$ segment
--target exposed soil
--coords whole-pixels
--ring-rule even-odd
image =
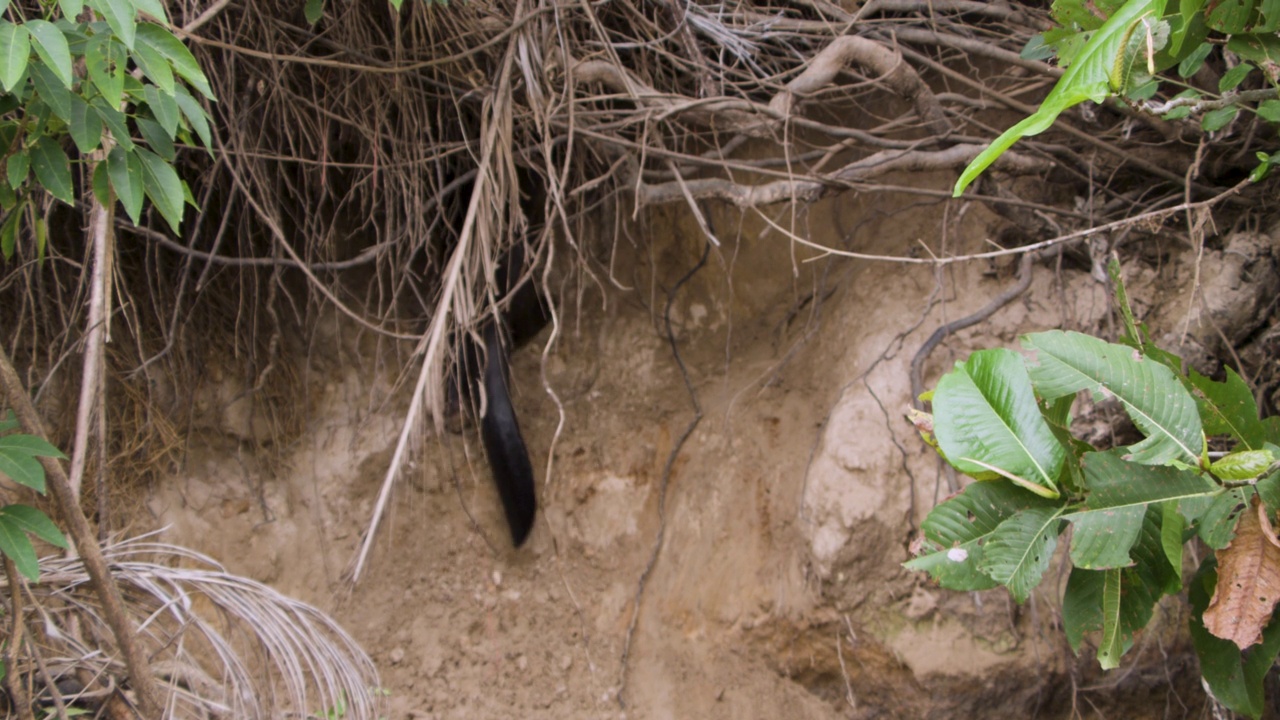
[[[670,323],[703,416],[685,443],[679,441],[696,414],[662,322],[667,292],[696,264],[704,246],[696,226],[683,215],[655,213],[644,219],[642,251],[619,239],[614,265],[635,273],[584,285],[563,298],[559,341],[542,361],[547,334],[513,358],[516,402],[539,475],[542,515],[526,548],[513,552],[474,430],[438,437],[425,431],[414,465],[400,480],[365,576],[352,590],[342,580],[367,524],[409,400],[393,364],[372,358],[363,340],[337,321],[311,342],[304,433],[284,454],[285,470],[269,477],[252,451],[252,415],[213,403],[209,428],[192,438],[185,469],[147,500],[167,539],[207,552],[240,572],[329,610],[362,642],[379,667],[391,718],[720,718],[1203,717],[1206,703],[1185,634],[1186,602],[1168,598],[1121,670],[1101,676],[1089,650],[1072,656],[1058,626],[1060,571],[1020,608],[1002,591],[952,594],[901,568],[919,521],[954,486],[903,416],[912,399],[907,372],[915,351],[937,326],[978,309],[1014,281],[1012,264],[965,263],[945,269],[816,257],[753,218],[712,217],[724,243],[676,294]],[[894,255],[914,247],[958,253],[987,249],[1002,223],[979,206],[888,205],[886,197],[848,195],[801,210],[799,231],[815,243]],[[1108,289],[1091,276],[1088,260],[1036,266],[1032,289],[984,323],[950,338],[930,358],[927,381],[974,348],[997,344],[1015,346],[1020,333],[1055,327],[1108,332]],[[1125,260],[1131,292],[1164,333],[1185,316],[1195,254],[1173,242]],[[662,547],[641,594],[639,585],[660,538]],[[622,660],[638,597],[639,613],[629,654]],[[563,402],[562,420],[542,376]]]

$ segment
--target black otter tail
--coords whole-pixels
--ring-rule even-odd
[[[514,345],[532,339],[546,324],[549,317],[532,281],[517,286],[525,264],[523,246],[517,245],[504,258],[498,276],[499,282],[508,298],[508,305],[500,326],[490,319],[481,329],[484,346],[482,353],[472,337],[467,336],[461,360],[464,365],[464,382],[474,404],[478,404],[479,393],[474,386],[484,383],[485,410],[480,422],[482,440],[495,482],[501,498],[514,545],[519,548],[526,540],[532,528],[537,508],[535,480],[532,466],[511,399],[507,340]]]

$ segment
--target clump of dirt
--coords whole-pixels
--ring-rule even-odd
[[[1057,619],[1063,566],[1021,607],[1002,591],[956,594],[901,568],[922,517],[957,486],[903,417],[912,399],[908,371],[914,352],[936,327],[979,308],[1013,282],[1012,268],[965,264],[935,269],[818,256],[749,221],[683,285],[675,287],[705,250],[697,226],[682,216],[654,212],[645,218],[650,248],[622,247],[615,266],[636,268],[635,276],[590,286],[565,303],[558,341],[544,362],[538,346],[517,352],[512,362],[517,408],[540,477],[541,516],[527,547],[513,552],[475,433],[423,437],[414,465],[399,481],[366,575],[352,588],[343,579],[370,516],[409,398],[392,371],[362,355],[336,321],[316,347],[346,348],[303,376],[310,398],[300,438],[285,452],[288,472],[266,478],[239,433],[208,431],[194,438],[184,473],[155,491],[148,505],[174,540],[332,612],[363,643],[379,667],[392,718],[749,718],[1067,717],[1094,712],[1128,718],[1200,716],[1205,700],[1185,634],[1186,603],[1168,598],[1120,671],[1102,676],[1088,649],[1077,659],[1065,645]],[[934,353],[927,366],[930,380],[972,349],[1015,344],[1019,333],[1055,327],[1105,332],[1110,293],[1088,270],[1037,266],[1030,290],[985,323],[955,335]],[[951,252],[977,251],[1001,231],[1000,221],[977,207],[952,215],[841,198],[812,205],[805,220],[810,241],[841,248],[840,214],[865,213],[855,244],[860,252],[894,254],[924,238],[947,237]],[[1181,287],[1136,258],[1127,269],[1146,308],[1171,302]],[[669,292],[672,335],[665,333]]]

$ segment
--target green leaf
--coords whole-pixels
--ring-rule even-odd
[[[74,80],[71,55],[67,41],[61,30],[52,23],[41,19],[26,20],[25,26],[34,41],[34,47],[38,55],[68,90],[72,88]]]
[[[42,540],[59,548],[67,549],[68,545],[64,535],[48,516],[36,508],[21,504],[13,504],[0,508],[0,515],[12,521],[27,533],[35,535]]]
[[[1240,516],[1247,508],[1254,492],[1253,488],[1242,487],[1229,489],[1220,494],[1197,520],[1197,531],[1202,540],[1212,548],[1218,550],[1225,548],[1234,538],[1236,525]]]
[[[1178,67],[1178,75],[1183,78],[1187,78],[1195,74],[1203,65],[1214,46],[1210,43],[1204,42],[1184,58],[1183,58]]]
[[[155,121],[138,116],[135,120],[135,124],[150,148],[167,162],[173,162],[176,156],[175,148],[172,140],[172,136],[165,133],[164,129]]]
[[[75,95],[64,87],[61,82],[48,67],[41,63],[33,63],[28,68],[38,96],[46,103],[56,116],[65,122],[69,121],[70,109]]]
[[[16,483],[29,487],[43,494],[45,490],[45,474],[42,466],[35,458],[28,454],[0,452],[0,474],[6,475]]]
[[[1125,650],[1121,625],[1121,571],[1117,569],[1103,571],[1103,587],[1101,591],[1103,636],[1097,655],[1101,668],[1105,670],[1113,669],[1119,666],[1119,661]]]
[[[1055,482],[1065,457],[1065,450],[1055,437],[1039,409],[1024,362],[1018,354],[1008,349],[993,349],[976,352],[939,381],[933,400],[935,432],[940,448],[951,463],[963,472],[977,473],[998,468],[1001,474],[1027,489],[1049,497],[1057,497]]]
[[[108,208],[114,202],[108,178],[106,163],[100,162],[94,167],[91,182],[93,194],[98,203]]]
[[[1269,64],[1280,63],[1280,38],[1274,33],[1262,33],[1260,34],[1239,34],[1231,37],[1227,44],[1227,50],[1235,53],[1243,58],[1260,66],[1265,66]]]
[[[1216,587],[1217,577],[1215,560],[1210,557],[1202,566],[1200,572],[1190,585],[1188,594],[1192,609],[1192,617],[1189,624],[1192,638],[1200,662],[1201,672],[1217,700],[1235,712],[1260,718],[1266,707],[1263,683],[1280,649],[1280,621],[1275,616],[1263,631],[1261,642],[1243,652],[1231,641],[1215,637],[1203,625],[1203,614]]]
[[[137,10],[150,16],[164,25],[169,25],[169,20],[163,3],[158,0],[131,0],[134,6]]]
[[[30,51],[30,37],[25,27],[0,20],[0,83],[6,92],[13,93],[26,72]]]
[[[1084,569],[1076,567],[1071,570],[1062,600],[1062,611],[1063,629],[1073,652],[1078,654],[1080,645],[1086,633],[1102,629],[1102,606],[1103,572]]]
[[[1127,507],[1071,514],[1065,517],[1075,525],[1070,545],[1070,557],[1076,567],[1095,570],[1126,567],[1132,564],[1129,552],[1141,531],[1147,506],[1137,505]]]
[[[1181,583],[1184,545],[1183,534],[1185,523],[1183,516],[1179,511],[1179,503],[1172,501],[1161,503],[1162,520],[1161,525],[1161,545],[1170,564],[1176,574],[1179,587]]]
[[[1083,463],[1086,487],[1089,493],[1084,504],[1087,510],[1101,510],[1140,506],[1159,502],[1211,496],[1220,491],[1219,485],[1193,472],[1168,466],[1153,466],[1126,461],[1122,456],[1122,449],[1104,452],[1091,452],[1084,455]]]
[[[1257,115],[1267,121],[1273,123],[1280,123],[1280,100],[1276,99],[1272,99],[1261,102],[1256,109]]]
[[[22,527],[17,522],[0,512],[0,552],[9,557],[14,563],[18,571],[33,582],[38,581],[39,571],[38,560],[33,547]]]
[[[1214,132],[1221,129],[1231,122],[1236,116],[1239,110],[1238,106],[1233,105],[1210,111],[1205,114],[1201,121],[1201,127],[1206,132]]]
[[[955,590],[982,590],[996,587],[996,582],[979,569],[985,543],[1000,524],[1019,511],[1034,507],[1052,507],[1048,500],[1019,489],[1006,481],[972,483],[960,493],[935,507],[920,526],[926,540],[925,553],[903,564],[908,569],[927,572],[944,587]]]
[[[304,8],[304,13],[308,24],[315,25],[323,16],[325,5],[325,0],[307,0],[306,4]]]
[[[1275,462],[1276,458],[1269,449],[1234,452],[1225,456],[1214,462],[1209,469],[1214,476],[1226,481],[1241,481],[1256,478]]]
[[[115,35],[130,50],[134,49],[137,29],[135,8],[130,0],[87,0],[89,5],[101,14]]]
[[[30,167],[30,158],[28,154],[25,150],[20,150],[9,157],[6,163],[6,177],[10,186],[14,188],[20,187],[25,181],[28,175]]]
[[[111,185],[134,225],[140,223],[142,206],[144,199],[144,188],[141,161],[135,153],[127,152],[117,145],[109,154],[107,160],[107,170],[111,181]]]
[[[164,93],[170,96],[174,94],[176,85],[172,69],[168,60],[149,44],[143,42],[137,44],[132,54],[134,61],[147,77]]]
[[[1265,432],[1252,391],[1240,376],[1232,368],[1226,367],[1226,381],[1219,383],[1192,370],[1189,379],[1196,391],[1197,403],[1204,422],[1204,433],[1211,435],[1228,434],[1250,449],[1260,449],[1265,441]]]
[[[71,136],[81,154],[85,156],[99,147],[104,126],[100,116],[86,103],[78,96],[72,96],[70,121],[69,126]]]
[[[180,229],[184,205],[183,188],[181,180],[173,167],[155,154],[142,148],[136,148],[134,152],[141,162],[143,185],[146,194],[176,234]]]
[[[144,24],[138,27],[138,38],[140,42],[149,46],[168,59],[177,74],[211,100],[215,99],[211,88],[197,61],[188,48],[171,33],[158,25]]]
[[[58,142],[49,136],[39,137],[30,151],[35,177],[49,193],[70,205],[75,201],[68,158]]]
[[[985,546],[979,568],[993,579],[1007,587],[1017,603],[1025,602],[1031,592],[1039,583],[1052,558],[1061,522],[1062,507],[1033,507],[1019,512],[1001,523],[991,535]]]
[[[63,16],[68,19],[73,19],[79,16],[83,10],[84,0],[58,0],[59,7],[61,8]]]
[[[0,225],[0,254],[6,261],[12,258],[15,250],[17,231],[26,206],[21,208],[10,210]],[[0,187],[7,187],[0,184]]]
[[[1224,93],[1233,90],[1240,85],[1250,72],[1254,69],[1252,65],[1248,63],[1242,63],[1224,73],[1219,82],[1219,91]]]
[[[1111,396],[1118,398],[1137,427],[1147,436],[1145,440],[1128,448],[1132,461],[1147,464],[1160,464],[1176,458],[1190,464],[1198,464],[1204,444],[1200,419],[1195,402],[1168,367],[1139,355],[1130,349],[1075,332],[1052,331],[1024,336],[1023,347],[1036,352],[1038,362],[1029,369],[1037,391],[1046,399],[1053,399],[1087,389],[1097,398]]]
[[[89,78],[100,94],[106,105],[114,109],[118,108],[123,102],[126,52],[110,35],[97,35],[89,42],[85,51],[85,62]]]
[[[115,143],[127,151],[132,151],[135,147],[126,124],[126,117],[114,107],[110,105],[101,97],[96,97],[89,103],[109,130]]]
[[[18,453],[30,456],[39,456],[60,459],[68,459],[58,448],[42,438],[37,436],[22,434],[14,434],[0,437],[0,453]]]
[[[172,92],[168,94],[162,92],[154,86],[148,84],[144,89],[147,105],[153,116],[171,139],[176,135],[180,120],[180,110]]]
[[[179,85],[174,99],[188,123],[195,131],[206,149],[212,152],[212,136],[208,117],[200,103],[183,88]]]
[[[953,196],[960,196],[967,186],[999,157],[1021,138],[1041,133],[1048,129],[1062,112],[1086,100],[1101,103],[1111,92],[1112,71],[1117,60],[1123,58],[1125,47],[1136,25],[1144,18],[1160,18],[1164,13],[1165,0],[1130,0],[1107,20],[1087,42],[1034,114],[1015,125],[996,139],[967,166],[953,189]]]

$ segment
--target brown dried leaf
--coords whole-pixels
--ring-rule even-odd
[[[1218,581],[1214,595],[1203,615],[1204,625],[1213,635],[1236,643],[1242,650],[1260,641],[1262,629],[1268,624],[1275,606],[1280,599],[1280,549],[1268,536],[1257,511],[1265,512],[1254,497],[1255,512],[1246,512],[1241,516],[1234,539],[1229,546],[1218,552]]]

